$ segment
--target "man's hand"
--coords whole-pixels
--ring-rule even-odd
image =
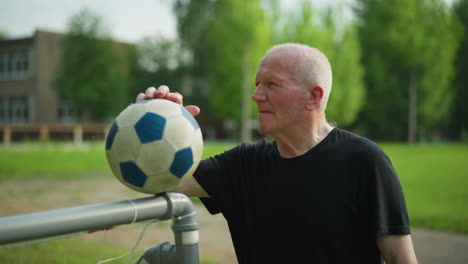
[[[146,89],[145,93],[140,93],[136,98],[136,102],[144,100],[153,99],[164,99],[172,101],[178,104],[183,105],[183,96],[179,93],[175,92],[171,94],[169,87],[168,87],[164,85],[160,85],[157,90],[155,87],[150,87]],[[185,107],[188,112],[194,116],[198,115],[200,112],[200,108],[194,105],[190,105]]]

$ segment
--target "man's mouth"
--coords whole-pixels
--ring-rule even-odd
[[[265,115],[272,114],[272,112],[268,111],[258,111],[258,114],[261,115]]]

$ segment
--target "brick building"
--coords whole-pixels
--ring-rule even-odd
[[[77,116],[69,105],[59,99],[53,87],[53,81],[61,53],[61,42],[64,37],[63,34],[54,33],[36,30],[32,36],[24,38],[0,40],[0,133],[3,137],[3,141],[8,141],[15,134],[25,134],[29,137],[34,137],[38,135],[42,138],[48,139],[50,133],[55,131],[59,133],[76,131]],[[80,124],[80,130],[86,133],[87,129],[91,131],[96,130],[97,124]],[[116,48],[122,49],[133,45],[129,44],[116,42]],[[106,124],[101,124],[97,130],[101,131]]]
[[[11,123],[45,123],[56,122],[72,118],[72,113],[66,111],[66,106],[61,105],[54,92],[51,84],[59,58],[61,52],[60,45],[63,35],[41,31],[36,31],[32,37],[18,39],[4,40],[0,41],[0,123],[6,124]]]
[[[65,35],[54,33],[36,30],[32,37],[17,39],[0,40],[0,124],[54,123],[67,123],[77,121],[75,115],[70,107],[66,102],[60,101],[55,92],[52,84],[61,53],[61,41]],[[121,51],[133,45],[127,43],[115,42],[116,49]]]

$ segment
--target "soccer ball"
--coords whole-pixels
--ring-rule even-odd
[[[169,191],[179,186],[187,175],[192,173],[199,164],[203,149],[203,140],[199,125],[190,113],[180,105],[164,99],[152,99],[138,102],[130,105],[119,114],[113,123],[107,135],[105,145],[108,164],[116,178],[125,185],[134,190],[145,193],[155,194]]]

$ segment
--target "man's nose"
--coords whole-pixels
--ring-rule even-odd
[[[264,101],[266,99],[266,95],[257,87],[251,97],[255,102],[262,101]]]

